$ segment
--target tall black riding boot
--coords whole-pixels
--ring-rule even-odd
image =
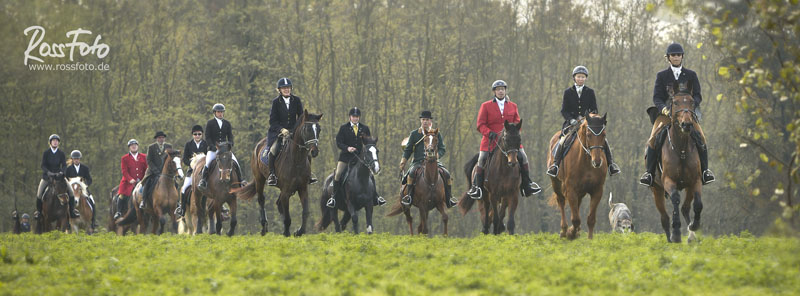
[[[606,140],[604,144],[604,149],[608,164],[608,168],[610,176],[613,176],[618,174],[622,171],[621,170],[617,164],[613,161],[613,158],[610,147],[607,140]]]
[[[202,190],[206,190],[207,188],[207,180],[209,173],[209,172],[208,168],[204,166],[202,169],[201,174],[200,180],[197,187]]]
[[[116,212],[113,219],[115,219],[115,220],[121,217],[122,215],[122,211],[124,204],[125,197],[123,195],[119,195],[117,196],[116,207]]]
[[[521,179],[521,191],[524,196],[528,197],[534,194],[537,194],[541,192],[541,188],[536,183],[532,181],[529,175],[529,164],[525,163],[520,166]]]
[[[40,217],[43,205],[43,202],[41,198],[37,197],[36,202],[36,210],[34,213],[34,219],[39,219]]]
[[[457,205],[458,201],[458,200],[453,197],[451,191],[451,184],[447,181],[444,186],[445,193],[446,205],[449,209]]]
[[[243,187],[246,185],[245,183],[243,174],[241,168],[237,162],[233,162],[233,165],[239,181],[239,184],[237,185],[233,185],[236,187]]]
[[[548,169],[546,173],[550,176],[553,177],[557,177],[557,176],[559,172],[559,168],[561,161],[563,157],[563,148],[564,144],[562,143],[563,144],[559,144],[557,148],[553,159],[553,163]]]
[[[715,177],[708,167],[708,152],[707,147],[703,144],[698,144],[698,150],[701,168],[702,174],[702,184],[705,185],[715,181]]]
[[[475,175],[473,176],[472,185],[469,191],[468,190],[468,195],[473,199],[477,200],[482,198],[482,194],[483,188],[482,190],[483,180],[484,180],[483,175],[484,169],[477,166]]]
[[[646,154],[646,172],[641,176],[640,180],[640,184],[651,187],[653,186],[654,176],[653,177],[658,161],[658,155],[656,150],[648,146],[647,145]]]
[[[342,181],[340,180],[338,181],[334,181],[332,193],[326,204],[327,207],[331,208],[335,208],[336,206],[336,199],[340,197],[341,193]]]
[[[277,186],[277,178],[275,174],[275,167],[276,155],[274,155],[270,153],[268,157],[269,158],[268,160],[270,175],[268,176],[267,183],[268,186]]]

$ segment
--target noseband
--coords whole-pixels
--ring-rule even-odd
[[[577,136],[579,142],[582,149],[585,153],[586,155],[591,157],[591,150],[598,149],[604,149],[606,148],[602,145],[598,146],[591,146],[587,148],[583,143],[581,139],[581,135],[579,132]],[[605,129],[605,125],[601,126],[599,131],[594,130],[598,127],[592,127],[587,124],[587,128],[590,132],[596,136],[600,136],[604,130]]]

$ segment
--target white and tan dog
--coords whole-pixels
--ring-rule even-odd
[[[613,194],[610,192],[608,204],[610,208],[609,217],[610,224],[612,228],[612,232],[617,232],[626,233],[634,231],[634,226],[632,220],[632,216],[631,212],[627,206],[623,203],[612,203]]]

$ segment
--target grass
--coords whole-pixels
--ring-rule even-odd
[[[648,295],[723,294],[750,295],[759,294],[800,295],[800,240],[794,238],[754,237],[746,233],[741,236],[705,237],[697,244],[667,244],[663,235],[648,233],[626,235],[598,233],[591,242],[584,237],[574,241],[561,240],[556,234],[481,236],[470,238],[429,238],[380,234],[376,235],[324,234],[286,238],[276,235],[223,237],[204,235],[193,237],[172,235],[120,237],[107,233],[92,236],[51,233],[39,236],[30,234],[0,234],[0,295],[38,294],[43,295],[174,294],[269,295],[280,294],[335,295],[385,294],[392,295],[460,294],[475,295],[565,295],[644,294]]]

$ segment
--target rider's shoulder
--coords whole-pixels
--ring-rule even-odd
[[[697,77],[695,76],[697,76],[696,72],[692,70],[685,67],[683,67],[682,71],[686,73],[686,75],[691,76]]]

